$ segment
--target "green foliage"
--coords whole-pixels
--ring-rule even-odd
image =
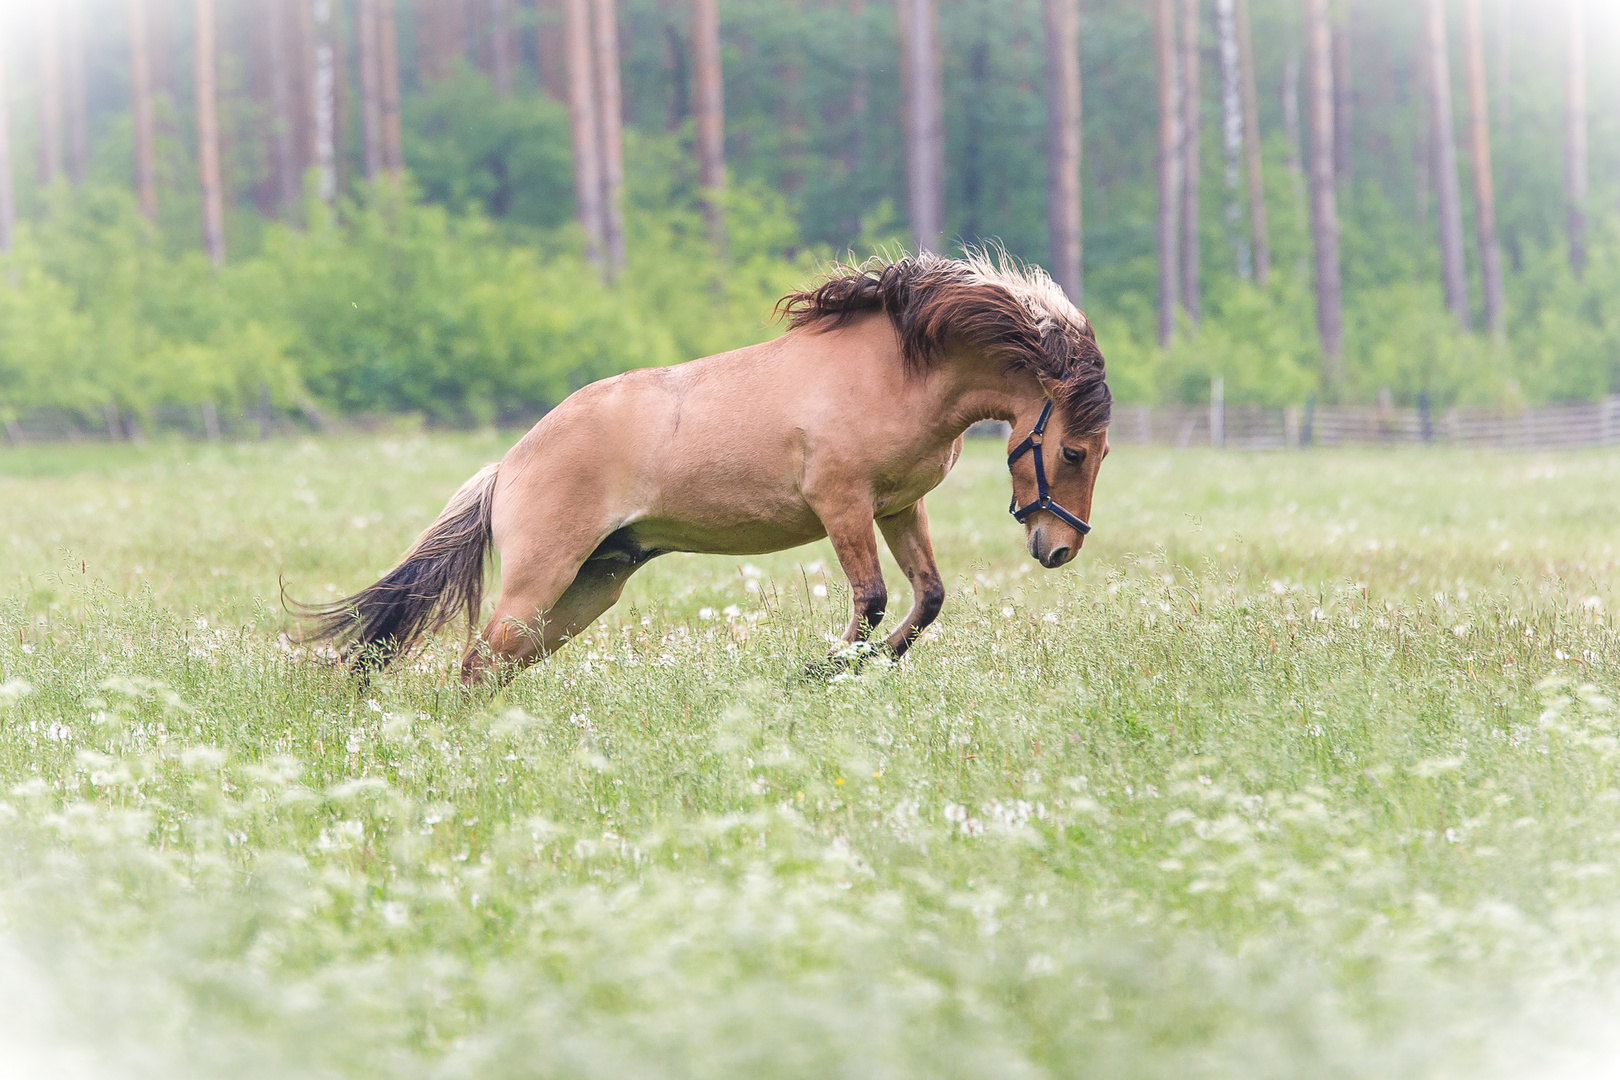
[[[158,405],[206,402],[234,409],[256,400],[264,387],[283,408],[309,402],[341,412],[416,412],[447,423],[488,422],[502,412],[531,412],[555,403],[582,384],[629,369],[664,364],[761,340],[775,331],[767,318],[776,299],[812,270],[809,254],[789,256],[798,239],[778,196],[753,184],[739,187],[728,203],[729,257],[721,260],[705,237],[701,218],[658,167],[633,172],[627,219],[631,256],[626,274],[612,287],[580,255],[572,227],[512,235],[470,204],[460,212],[384,185],[360,190],[333,213],[312,201],[306,228],[268,224],[256,249],[216,274],[197,251],[166,255],[127,193],[109,186],[74,195],[61,188],[8,263],[16,287],[0,289],[0,405],[15,412],[44,405],[94,412],[106,403],[141,412]],[[645,163],[673,152],[656,144],[646,147]]]

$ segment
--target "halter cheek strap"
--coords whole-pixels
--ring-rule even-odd
[[[1033,452],[1037,489],[1037,499],[1021,508],[1017,504],[1015,493],[1009,505],[1009,511],[1020,524],[1037,511],[1047,511],[1074,528],[1083,536],[1091,532],[1091,526],[1053,501],[1049,492],[1041,449],[1044,430],[1053,408],[1053,402],[1049,399],[1045,404],[1031,433],[1008,456],[1008,469],[1026,452]]]

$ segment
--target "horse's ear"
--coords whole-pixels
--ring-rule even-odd
[[[1062,383],[1057,379],[1037,372],[1036,377],[1046,395],[1056,402],[1061,394]]]

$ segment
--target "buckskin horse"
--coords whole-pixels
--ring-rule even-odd
[[[553,652],[614,605],[634,571],[664,552],[758,555],[828,537],[852,589],[853,613],[842,641],[863,642],[882,621],[887,599],[873,523],[912,585],[912,609],[883,643],[897,659],[936,617],[946,596],[931,547],[923,500],[957,462],[967,427],[987,418],[1008,422],[1012,504],[1032,557],[1051,569],[1070,561],[1083,544],[1112,411],[1103,358],[1088,320],[1044,272],[972,251],[962,260],[929,254],[836,267],[814,286],[780,301],[789,332],[762,344],[662,368],[633,371],[583,387],[547,414],[501,459],[467,481],[394,569],[376,583],[334,604],[302,608],[316,639],[333,640],[357,667],[380,668],[465,612],[471,633],[481,607],[485,564],[492,548],[500,554],[500,593],[492,617],[466,654],[461,673],[467,684],[507,675]]]

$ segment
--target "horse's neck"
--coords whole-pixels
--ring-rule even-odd
[[[1032,374],[1022,371],[1008,372],[998,364],[970,354],[951,354],[941,366],[937,394],[937,414],[952,439],[976,422],[997,419],[1014,425],[1045,401],[1045,392]]]

